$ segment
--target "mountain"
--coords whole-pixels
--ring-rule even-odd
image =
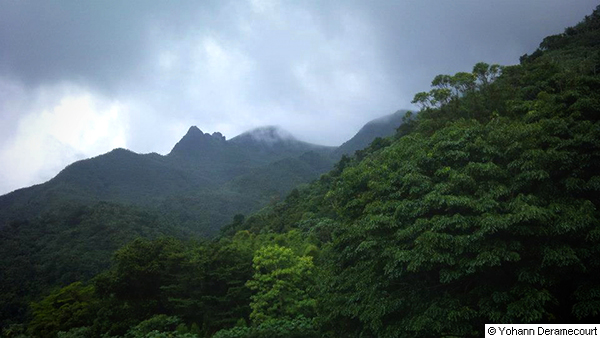
[[[332,154],[333,158],[338,159],[345,155],[353,155],[355,151],[364,149],[375,139],[379,137],[384,138],[395,134],[398,127],[403,123],[403,119],[407,111],[405,110],[400,110],[395,113],[378,118],[371,121],[366,124],[359,130],[357,134],[337,148]]]
[[[215,174],[214,179],[221,179],[218,176],[223,174],[223,170],[227,171],[234,167],[244,167],[256,165],[255,160],[250,153],[226,141],[224,137],[219,133],[208,134],[203,132],[195,126],[192,126],[181,140],[177,143],[166,157],[168,161],[173,163],[182,167]]]
[[[4,303],[0,301],[0,310],[23,315],[30,297],[46,291],[50,286],[80,279],[86,279],[108,266],[111,253],[118,247],[137,237],[151,238],[166,235],[182,238],[193,236],[212,237],[237,214],[250,214],[270,203],[275,203],[296,187],[314,180],[333,167],[334,162],[331,155],[337,148],[317,145],[301,141],[279,127],[270,126],[253,129],[228,140],[219,133],[206,134],[193,125],[167,155],[152,154],[140,154],[124,149],[115,149],[105,154],[70,164],[48,182],[0,196],[0,247],[4,248],[0,262],[7,272],[0,280],[0,287],[4,286],[11,294]],[[20,275],[40,276],[30,278],[24,293],[18,289]],[[20,256],[27,257],[21,266],[10,266]],[[56,273],[50,273],[55,264],[50,261],[59,262],[60,268]],[[67,264],[69,257],[79,257]]]
[[[315,178],[331,166],[331,160],[321,159],[324,163],[305,162],[300,157],[307,152],[329,154],[334,148],[310,144],[298,140],[282,129],[273,127],[259,128],[242,134],[229,141],[219,133],[204,133],[193,125],[168,155],[148,154],[139,154],[123,149],[116,149],[106,154],[73,163],[60,172],[56,177],[43,184],[19,190],[0,197],[0,227],[7,222],[33,218],[66,203],[87,204],[103,201],[157,208],[169,214],[169,207],[174,207],[176,218],[190,224],[197,223],[193,228],[196,232],[209,235],[232,218],[235,209],[239,212],[249,212],[260,206],[263,200],[256,200],[257,193],[268,201],[267,193],[284,194],[297,183],[303,183]],[[238,177],[249,185],[256,185],[248,182],[264,180],[254,176],[262,176],[263,168],[267,168],[274,178],[264,192],[243,190],[244,184],[224,184]],[[275,165],[278,161],[303,163],[296,167]],[[284,178],[289,176],[284,172],[294,167],[292,178],[288,181]],[[176,205],[182,203],[182,199],[187,200],[183,209]],[[229,189],[232,185],[238,188]]]
[[[76,162],[63,169],[56,177],[45,183],[29,188],[21,189],[0,197],[0,226],[12,220],[24,220],[36,217],[64,204],[88,204],[98,201],[106,201],[129,204],[144,205],[157,205],[164,197],[188,191],[193,191],[214,187],[214,182],[205,175],[198,175],[188,170],[176,166],[166,158],[157,154],[139,154],[123,149],[116,149],[108,153],[92,158]]]
[[[195,126],[191,126],[185,136],[173,147],[169,154],[165,156],[167,161],[177,168],[179,168],[191,173],[195,176],[202,176],[214,183],[221,184],[237,176],[248,172],[251,168],[255,168],[269,163],[276,159],[273,157],[263,156],[230,140],[228,142],[222,134],[217,132],[212,134],[204,133]]]
[[[294,136],[277,126],[267,126],[254,129],[240,134],[229,141],[246,149],[250,149],[253,153],[280,159],[284,157],[295,157],[309,151],[313,151],[319,153],[327,153],[334,151],[335,147],[330,147],[313,144],[297,140]]]
[[[106,154],[73,163],[60,172],[57,176],[46,183],[22,189],[0,197],[0,227],[11,221],[31,219],[65,204],[92,204],[99,201],[103,201],[158,208],[164,212],[173,214],[176,220],[189,224],[197,232],[209,235],[228,222],[235,213],[246,213],[256,209],[276,196],[281,196],[298,184],[308,182],[330,168],[333,163],[326,157],[336,148],[316,145],[300,141],[281,128],[271,126],[253,129],[229,140],[219,133],[203,133],[197,126],[192,126],[166,157],[156,154],[139,154],[123,149],[116,149]],[[312,161],[303,161],[302,155],[308,152],[314,153]]]
[[[277,126],[266,126],[247,131],[229,140],[220,133],[206,134],[193,125],[167,155],[152,154],[140,154],[124,149],[116,149],[106,154],[73,163],[48,182],[28,188],[21,189],[0,197],[0,228],[12,221],[20,221],[34,218],[65,204],[93,204],[101,201],[133,205],[158,209],[190,227],[193,231],[205,235],[212,235],[237,213],[248,213],[285,194],[299,184],[308,182],[332,168],[335,159],[345,153],[349,154],[363,146],[367,146],[375,137],[391,136],[404,113],[400,112],[371,121],[360,130],[353,138],[338,148],[318,145],[300,141],[288,132]]]

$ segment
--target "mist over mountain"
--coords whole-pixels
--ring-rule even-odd
[[[263,156],[278,158],[293,156],[298,156],[306,152],[311,151],[322,153],[328,153],[334,150],[336,147],[321,146],[297,140],[293,135],[280,127],[276,126],[266,126],[253,129],[243,133],[231,139],[229,142],[250,150],[254,153]]]
[[[285,194],[299,184],[309,182],[330,169],[334,162],[331,156],[340,148],[317,145],[298,140],[292,134],[277,126],[266,126],[253,129],[228,140],[220,133],[205,133],[193,125],[167,155],[151,154],[140,154],[124,149],[116,149],[106,154],[73,163],[48,182],[33,187],[21,189],[0,197],[0,228],[10,221],[31,219],[66,203],[87,204],[103,201],[158,209],[186,225],[194,232],[205,235],[213,235],[219,228],[228,223],[236,213],[248,213]],[[371,121],[352,140],[359,138],[361,144],[368,143],[368,138],[391,135],[393,127],[385,123],[375,123]],[[389,120],[397,120],[391,114]]]

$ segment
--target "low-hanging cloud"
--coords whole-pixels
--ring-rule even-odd
[[[38,106],[19,120],[11,138],[0,145],[0,157],[4,166],[0,174],[0,191],[9,191],[24,185],[32,185],[49,179],[68,163],[109,151],[114,148],[124,146],[127,126],[119,119],[125,112],[123,107],[117,101],[106,104],[108,100],[100,100],[87,93],[71,88],[55,88],[52,96],[61,93],[59,101],[51,98],[43,101],[43,106]],[[36,96],[44,97],[47,93],[40,93]]]
[[[219,131],[230,138],[248,129],[264,125],[280,125],[300,139],[327,145],[337,145],[348,139],[368,120],[408,107],[415,92],[426,90],[435,74],[467,71],[478,61],[514,65],[520,55],[533,51],[541,39],[579,21],[596,6],[596,0],[501,1],[331,1],[286,2],[273,0],[226,1],[141,1],[61,2],[0,0],[0,193],[48,179],[73,160],[97,155],[119,145],[140,152],[166,153],[192,124],[207,132]]]

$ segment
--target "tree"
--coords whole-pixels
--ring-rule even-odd
[[[90,285],[86,286],[80,282],[76,282],[53,292],[40,301],[31,304],[33,318],[29,324],[28,331],[32,334],[38,337],[55,337],[58,331],[67,331],[71,329],[86,326],[95,316],[95,306],[98,300],[95,296],[94,287]]]
[[[290,319],[302,316],[310,319],[314,314],[316,302],[311,295],[311,280],[314,267],[311,256],[296,256],[291,249],[275,245],[264,247],[257,251],[253,260],[253,266],[255,273],[252,280],[248,281],[247,286],[257,293],[252,296],[250,317],[254,324],[259,324],[272,319]]]

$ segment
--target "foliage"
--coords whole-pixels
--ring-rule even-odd
[[[77,327],[79,328],[75,328],[68,330],[70,331],[61,331],[57,333],[57,338],[85,338],[90,337],[91,333],[91,331],[90,327]]]
[[[129,330],[125,336],[125,338],[147,338],[154,337],[158,338],[160,337],[169,338],[171,337],[175,338],[184,337],[196,337],[195,335],[181,334],[176,331],[177,326],[181,323],[181,319],[175,316],[157,315],[141,322]]]
[[[154,238],[164,235],[187,237],[189,232],[173,225],[157,214],[146,210],[106,203],[99,203],[93,206],[66,205],[33,221],[27,222],[17,222],[0,229],[0,264],[3,272],[0,276],[0,285],[3,294],[0,298],[0,325],[7,326],[10,318],[24,319],[29,302],[38,300],[40,294],[50,292],[52,287],[58,285],[64,286],[79,280],[85,281],[109,267],[111,254],[116,250],[137,237]]]
[[[314,314],[315,301],[310,295],[312,271],[314,267],[310,256],[296,256],[291,249],[274,245],[264,247],[257,251],[253,260],[253,266],[255,273],[252,280],[248,281],[247,286],[257,293],[252,296],[250,320],[254,323],[259,324],[274,319],[290,319],[300,316],[311,318]]]
[[[303,317],[298,317],[294,319],[270,319],[254,327],[237,327],[230,329],[218,331],[212,338],[312,338],[321,337],[316,328],[314,322]]]
[[[32,304],[33,318],[29,324],[28,331],[35,336],[48,337],[55,337],[58,331],[64,331],[71,328],[81,326],[93,319],[93,308],[98,301],[95,296],[93,286],[85,286],[80,282],[76,282],[58,290],[52,293],[39,302]]]

